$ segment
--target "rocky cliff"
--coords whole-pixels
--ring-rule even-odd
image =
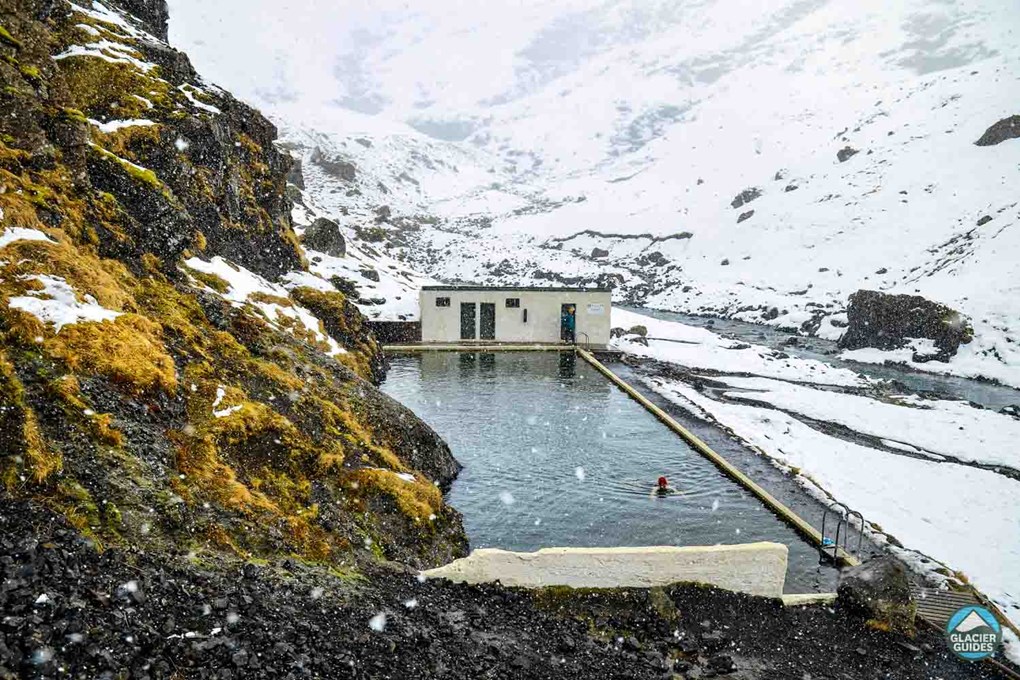
[[[64,0],[0,0],[0,385],[0,498],[39,505],[62,516],[98,546],[133,546],[150,551],[232,553],[246,560],[290,556],[341,566],[386,557],[418,566],[438,564],[464,553],[466,542],[458,514],[443,503],[442,491],[459,469],[442,440],[411,413],[373,388],[383,369],[380,349],[357,310],[340,291],[310,274],[291,222],[291,204],[285,189],[290,160],[273,146],[277,130],[258,112],[200,78],[185,55],[166,45],[166,3],[150,0],[71,3]]]

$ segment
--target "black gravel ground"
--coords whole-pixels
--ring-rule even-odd
[[[414,573],[379,565],[357,575],[339,574],[291,560],[262,565],[210,554],[156,556],[111,548],[101,553],[60,520],[33,505],[0,499],[0,678],[466,678],[791,678],[797,680],[883,678],[996,678],[985,666],[962,663],[947,653],[940,636],[924,633],[911,640],[875,631],[839,611],[822,607],[784,608],[776,601],[691,586],[646,590],[582,591],[551,589],[537,593],[418,580]]]

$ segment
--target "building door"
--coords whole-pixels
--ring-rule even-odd
[[[461,331],[460,338],[463,340],[472,340],[476,339],[476,303],[461,303]]]
[[[561,306],[561,339],[563,342],[576,343],[576,305],[572,303],[568,303]]]
[[[496,336],[495,303],[481,303],[480,308],[480,339],[487,340],[495,340]]]

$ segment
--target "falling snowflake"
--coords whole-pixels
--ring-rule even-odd
[[[419,573],[416,577],[419,583],[425,583],[427,579],[427,576],[423,573]]]
[[[411,599],[404,601],[403,604],[407,609],[415,609],[418,605],[418,600],[415,598],[411,598]]]
[[[504,491],[499,494],[499,500],[504,504],[508,506],[515,503],[515,498],[509,491]]]
[[[384,612],[380,612],[370,619],[369,626],[374,632],[383,632],[387,622],[387,618]]]
[[[720,500],[717,499],[713,500],[711,508],[713,512],[717,511],[719,507],[719,501]]]
[[[178,151],[183,152],[188,149],[190,145],[184,138],[178,137],[175,142],[175,146]]]
[[[575,474],[576,478],[580,481],[585,481],[586,475],[584,468],[580,466],[575,468]]]
[[[226,621],[229,625],[233,625],[237,623],[240,619],[240,615],[236,612],[229,612],[226,617]]]
[[[316,587],[311,590],[310,596],[314,599],[318,599],[322,597],[324,593],[324,589],[321,587]]]
[[[35,651],[30,659],[34,665],[42,665],[48,663],[54,657],[54,650],[48,647],[44,647]]]
[[[536,518],[534,524],[535,526],[539,526],[540,525],[542,521],[541,518]]]

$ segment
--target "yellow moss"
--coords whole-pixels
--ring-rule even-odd
[[[87,536],[92,537],[92,529],[97,528],[101,525],[101,519],[98,507],[90,493],[78,483],[72,480],[62,480],[58,484],[54,495],[48,504],[67,519],[71,525]]]
[[[133,314],[125,314],[110,322],[84,322],[64,327],[59,334],[46,341],[45,348],[53,356],[62,359],[71,371],[102,375],[134,394],[158,390],[172,393],[176,388],[175,364],[162,343],[160,326],[143,317]]]
[[[144,97],[161,108],[172,102],[169,84],[157,78],[154,72],[145,73],[133,65],[120,62],[111,62],[95,56],[79,55],[65,58],[56,62],[59,68],[59,77],[66,83],[67,91],[71,93],[77,108],[92,118],[102,118],[114,112],[119,119],[134,119],[147,117],[151,113],[148,107],[139,97]]]
[[[163,264],[161,259],[153,253],[147,252],[142,254],[141,258],[141,262],[144,269],[151,274],[157,274],[162,270]]]
[[[170,436],[177,442],[177,468],[185,475],[187,484],[195,484],[223,507],[245,513],[261,510],[276,512],[277,508],[270,501],[260,494],[255,494],[244,484],[238,481],[236,471],[219,458],[217,448],[211,436],[199,437],[190,436],[186,433],[175,433]],[[184,490],[187,486],[178,480],[177,485],[183,487],[178,493],[184,497],[190,496]]]
[[[338,292],[325,292],[306,287],[300,287],[291,291],[292,298],[299,304],[306,308],[322,322],[324,332],[330,333],[335,339],[361,337],[366,335],[363,326],[363,321],[359,311],[352,309],[344,295]],[[367,381],[373,379],[372,357],[380,351],[374,340],[361,341],[354,347],[348,347],[347,354],[338,354],[335,358]]]
[[[187,268],[188,273],[194,278],[202,283],[209,288],[221,294],[225,294],[230,290],[231,286],[227,281],[215,274],[204,272],[189,268]]]
[[[442,506],[442,494],[436,486],[416,475],[413,482],[401,478],[394,471],[372,468],[363,468],[354,472],[352,476],[359,489],[376,490],[385,494],[393,499],[401,513],[410,518],[420,520],[427,520],[429,516],[438,514]]]
[[[160,150],[162,125],[148,125],[146,126],[134,126],[123,128],[114,132],[104,133],[96,129],[92,129],[93,140],[101,147],[122,158],[135,161],[154,151]]]
[[[123,446],[123,434],[112,425],[113,416],[109,414],[101,414],[92,412],[82,397],[79,382],[76,376],[69,374],[51,381],[47,385],[50,394],[57,400],[67,405],[73,413],[85,417],[93,434],[98,441],[111,446],[118,447]]]
[[[6,250],[10,264],[4,268],[5,276],[18,278],[24,286],[25,277],[42,274],[63,278],[79,295],[89,294],[103,307],[116,311],[133,311],[134,307],[132,296],[129,291],[133,278],[124,265],[114,260],[101,259],[82,249],[65,242],[53,243],[38,241],[14,241]],[[11,292],[18,288],[9,288]]]
[[[250,301],[271,304],[275,304],[284,307],[292,307],[293,305],[292,301],[288,298],[280,296],[277,296],[260,291],[256,291],[249,296]]]
[[[205,251],[208,245],[206,237],[202,231],[196,231],[194,235],[193,242],[196,249],[200,251]]]
[[[89,148],[95,151],[104,159],[110,163],[117,166],[135,180],[159,191],[168,192],[167,188],[153,171],[139,166],[97,145],[90,145]]]
[[[0,40],[16,48],[20,48],[21,44],[6,28],[0,25]]]
[[[21,74],[28,80],[34,84],[41,83],[41,74],[38,68],[32,65],[21,65],[20,70]]]
[[[51,452],[43,440],[35,414],[25,401],[24,387],[15,372],[14,366],[0,350],[0,404],[4,405],[0,412],[0,443],[3,443],[4,456],[0,456],[0,479],[8,490],[13,490],[23,482],[42,484],[62,469],[63,462],[59,452]]]
[[[90,418],[92,427],[96,436],[101,442],[111,446],[118,447],[122,446],[124,442],[122,433],[112,425],[113,418],[112,414],[96,414]]]

